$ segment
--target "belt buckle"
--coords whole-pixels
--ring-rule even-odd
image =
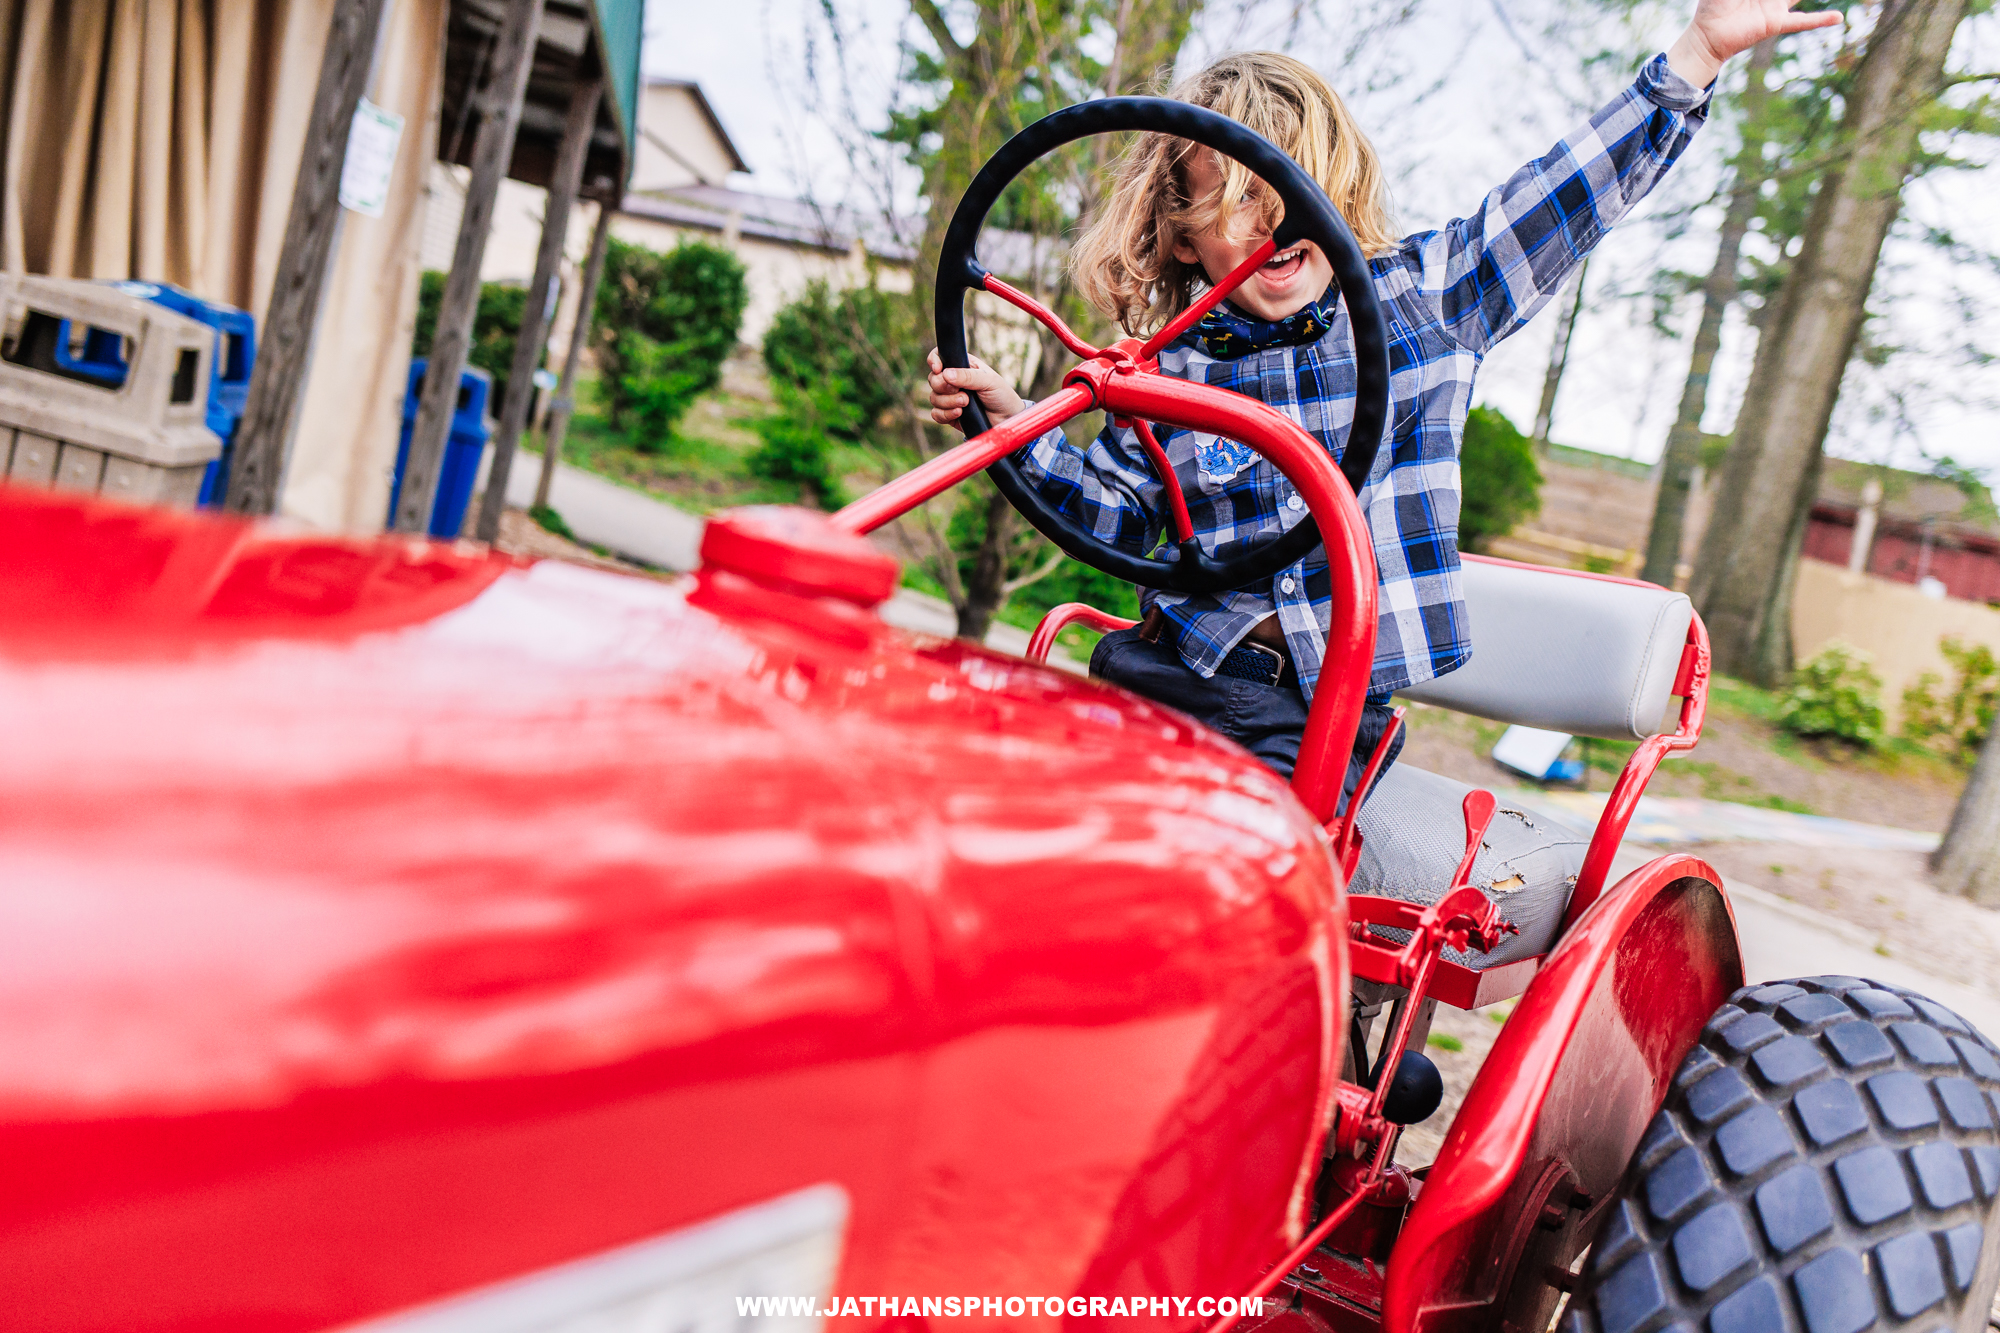
[[[1240,649],[1246,649],[1267,659],[1269,664],[1269,679],[1263,682],[1274,687],[1282,680],[1286,662],[1285,656],[1275,649],[1260,643],[1245,640],[1236,645]]]

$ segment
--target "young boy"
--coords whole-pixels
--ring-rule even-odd
[[[1391,425],[1359,498],[1380,570],[1380,614],[1369,698],[1345,782],[1349,797],[1387,724],[1392,693],[1459,667],[1471,654],[1455,543],[1460,505],[1458,454],[1480,357],[1544,306],[1593,247],[1661,178],[1705,119],[1709,90],[1725,61],[1765,38],[1839,23],[1838,15],[1790,13],[1799,0],[1700,0],[1687,31],[1591,120],[1486,196],[1473,216],[1397,240],[1382,203],[1381,166],[1338,95],[1305,64],[1273,52],[1230,55],[1175,89],[1173,96],[1238,119],[1287,151],[1325,190],[1367,252],[1391,340]],[[1260,586],[1199,597],[1142,589],[1143,623],[1103,638],[1092,658],[1093,673],[1182,711],[1236,740],[1281,774],[1291,774],[1326,640],[1330,591],[1323,548]],[[1072,271],[1082,294],[1133,335],[1166,323],[1265,242],[1277,222],[1278,201],[1239,165],[1182,140],[1146,134],[1122,160],[1110,202],[1072,252]],[[1253,395],[1297,420],[1338,459],[1352,420],[1355,377],[1351,330],[1324,254],[1307,241],[1278,254],[1159,357],[1162,372]],[[1143,554],[1156,544],[1166,523],[1163,492],[1131,430],[1108,427],[1083,451],[1056,430],[1015,456],[1043,494],[1106,539]],[[1303,501],[1277,470],[1239,443],[1190,431],[1159,430],[1205,550],[1294,525],[1305,516]],[[934,420],[952,424],[975,392],[994,424],[1026,408],[1016,389],[984,364],[946,371],[933,351],[929,387]]]

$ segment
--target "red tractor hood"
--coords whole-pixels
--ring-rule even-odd
[[[1320,832],[1282,783],[1233,746],[1119,691],[972,647],[686,580],[660,582],[404,539],[340,540],[0,486],[0,1253],[0,1309],[42,1328],[321,1328],[535,1272],[817,1184],[847,1198],[838,1290],[1051,1294],[1128,1289],[1165,1254],[1182,1295],[1239,1292],[1296,1224],[1331,1073],[1333,995],[1343,994],[1340,903]]]

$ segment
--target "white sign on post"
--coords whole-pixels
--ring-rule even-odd
[[[374,105],[364,98],[359,102],[351,124],[338,195],[341,206],[369,217],[380,218],[385,210],[404,121],[403,117]]]

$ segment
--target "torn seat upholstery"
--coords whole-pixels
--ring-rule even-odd
[[[1466,846],[1462,802],[1472,786],[1400,763],[1390,768],[1357,817],[1363,841],[1352,890],[1427,905],[1444,896]],[[1486,892],[1521,933],[1507,937],[1489,954],[1445,950],[1444,959],[1479,970],[1545,953],[1554,942],[1588,846],[1589,836],[1540,815],[1509,807],[1503,799],[1474,862],[1470,883]],[[1377,926],[1376,934],[1399,945],[1409,939],[1406,931]]]

